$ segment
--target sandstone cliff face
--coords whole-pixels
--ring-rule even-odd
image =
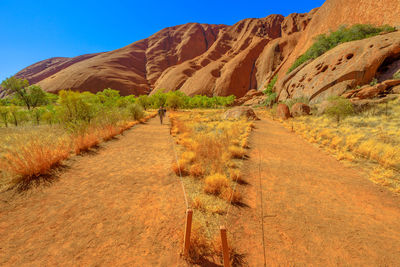
[[[306,97],[313,102],[317,102],[322,100],[331,95],[341,95],[347,90],[370,82],[376,75],[379,69],[388,63],[399,60],[400,58],[400,31],[377,36],[364,40],[356,41],[342,44],[331,50],[309,63],[299,67],[279,81],[276,86],[279,91],[279,100],[284,100],[290,98],[295,98]]]
[[[286,17],[279,15],[273,15],[260,19],[245,19],[231,26],[191,23],[164,29],[148,38],[114,51],[71,58],[54,58],[37,63],[19,72],[16,76],[28,78],[33,83],[38,83],[46,90],[55,92],[64,89],[98,91],[109,87],[121,91],[121,95],[136,94],[148,94],[159,89],[172,90],[180,90],[190,95],[201,94],[210,95],[227,95],[234,94],[238,97],[244,96],[250,89],[262,90],[276,74],[280,78],[277,87],[281,99],[303,95],[317,99],[329,93],[339,93],[344,88],[365,82],[376,73],[379,63],[396,50],[394,46],[378,51],[376,61],[366,59],[374,49],[368,49],[369,40],[349,43],[336,50],[342,57],[343,64],[339,66],[330,74],[325,71],[308,81],[309,77],[301,81],[303,74],[308,70],[312,74],[319,63],[319,59],[295,74],[286,75],[288,69],[296,59],[310,47],[315,36],[337,29],[340,25],[362,23],[400,25],[400,2],[396,0],[377,1],[373,0],[327,0],[322,7],[303,14],[294,13]],[[327,70],[334,67],[339,55],[328,54],[322,59],[328,66]],[[353,60],[346,61],[345,54],[354,52]],[[363,72],[362,78],[352,78],[356,72]],[[340,77],[334,78],[340,72]]]
[[[204,53],[215,41],[220,30],[227,26],[221,25],[206,25],[195,23],[192,23],[164,29],[148,38],[134,43],[123,48],[109,52],[99,54],[66,67],[38,82],[45,90],[55,92],[63,89],[67,89],[96,92],[108,88],[112,88],[120,91],[122,95],[137,94],[145,94],[149,93],[152,87],[164,70],[171,66],[179,64]]]

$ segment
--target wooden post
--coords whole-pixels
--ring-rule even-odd
[[[190,239],[192,223],[192,216],[193,212],[192,209],[187,209],[186,214],[186,223],[185,228],[184,247],[184,253],[183,251],[184,256],[188,256],[189,254],[190,243]]]
[[[225,226],[221,226],[220,229],[221,240],[223,255],[223,259],[224,267],[230,267],[230,260],[228,244],[227,239],[227,235]]]

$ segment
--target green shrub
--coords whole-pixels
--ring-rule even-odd
[[[278,77],[277,75],[273,77],[273,78],[266,87],[266,88],[263,92],[267,97],[264,102],[263,105],[271,106],[275,101],[277,96],[276,92],[273,91],[273,89],[277,81]]]
[[[145,110],[150,107],[151,103],[148,95],[141,95],[137,98],[136,103],[138,104]]]
[[[129,105],[128,108],[130,116],[135,120],[138,120],[144,117],[144,112],[142,106],[138,104],[134,103],[133,103]]]
[[[370,25],[357,24],[349,28],[345,26],[341,26],[337,31],[332,32],[328,35],[324,34],[317,36],[314,43],[304,54],[299,57],[289,69],[288,72],[289,73],[308,60],[317,58],[329,50],[337,46],[342,43],[363,39],[375,36],[382,32],[391,32],[395,31],[395,28],[390,26],[384,25],[386,26],[377,27]]]
[[[342,119],[350,115],[354,114],[354,109],[352,104],[350,100],[339,96],[333,96],[327,99],[329,101],[331,105],[325,110],[325,114],[329,115],[328,116],[336,118],[337,124],[339,125],[341,119]]]
[[[6,128],[7,126],[8,128],[8,119],[9,111],[8,107],[4,106],[0,106],[0,116]]]
[[[378,80],[376,78],[372,78],[374,79],[370,82],[370,86],[374,86],[374,85],[378,84]]]
[[[182,97],[175,93],[171,93],[173,94],[168,94],[166,100],[166,106],[171,108],[175,110],[179,108],[182,108],[184,104],[184,101]]]
[[[400,70],[399,70],[393,75],[393,79],[400,79]]]

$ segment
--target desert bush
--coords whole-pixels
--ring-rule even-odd
[[[149,108],[151,103],[150,102],[149,97],[146,95],[142,95],[137,98],[136,103],[140,105],[144,110],[148,110],[146,109]]]
[[[399,70],[393,75],[393,79],[400,79],[400,70]]]
[[[8,107],[4,106],[0,106],[0,116],[6,128],[7,126],[8,128],[8,118],[9,112]]]
[[[215,195],[219,195],[224,189],[224,188],[229,187],[229,182],[227,178],[222,174],[216,173],[205,178],[205,182],[204,191],[207,193]]]
[[[177,110],[178,108],[182,108],[184,105],[184,101],[182,97],[175,93],[172,93],[167,95],[166,102],[165,101],[166,106],[173,109],[173,110]]]
[[[31,114],[31,115],[38,126],[40,123],[40,121],[44,113],[46,113],[46,109],[45,109],[41,107],[36,107],[32,109]]]
[[[29,182],[33,179],[46,174],[55,166],[59,164],[68,157],[70,149],[70,143],[68,139],[55,137],[49,138],[35,137],[23,142],[19,141],[14,142],[12,147],[7,147],[0,161],[0,168],[14,176],[14,183]]]
[[[59,94],[60,113],[61,123],[71,123],[85,122],[89,123],[94,117],[97,111],[95,107],[94,103],[90,103],[90,101],[95,101],[90,93],[85,93],[87,94],[77,92],[61,90]]]
[[[191,176],[196,177],[202,177],[204,175],[205,171],[203,167],[200,163],[196,163],[194,164],[190,167],[190,171],[189,172]]]
[[[323,54],[327,51],[337,46],[342,43],[369,38],[373,36],[377,35],[382,32],[390,32],[395,31],[395,28],[387,25],[379,27],[376,27],[372,25],[366,25],[358,24],[348,28],[345,26],[341,26],[337,31],[331,32],[328,34],[324,34],[317,36],[313,44],[304,54],[299,57],[289,69],[288,72],[289,73],[307,61],[311,59],[315,59]]]
[[[87,132],[76,135],[74,139],[74,151],[77,155],[81,154],[90,150],[90,148],[97,146],[100,142],[99,136],[97,132],[93,129],[91,129],[87,131]]]
[[[245,150],[243,148],[236,146],[229,146],[229,151],[232,158],[241,159],[245,154]]]
[[[204,258],[211,256],[214,254],[213,245],[212,243],[205,235],[206,230],[204,228],[201,224],[195,221],[192,224],[192,229],[190,242],[189,255],[189,260],[193,263],[201,264]]]
[[[275,101],[277,96],[276,92],[273,91],[273,89],[277,81],[278,77],[277,75],[273,77],[273,78],[268,84],[263,92],[267,97],[264,102],[263,104],[269,106],[271,106]]]
[[[188,164],[190,164],[186,161],[182,159],[179,159],[178,162],[175,161],[172,166],[172,168],[175,174],[179,176],[185,176],[189,175]]]
[[[354,109],[352,104],[349,100],[342,97],[334,96],[327,100],[333,104],[325,110],[325,113],[329,116],[336,118],[337,124],[339,125],[341,119],[342,119],[347,116],[354,114]]]
[[[234,204],[237,204],[241,202],[242,200],[242,195],[237,191],[233,191],[232,188],[228,187],[224,187],[222,190],[221,194],[221,198],[228,202],[230,202]]]
[[[139,120],[143,118],[144,116],[144,112],[142,106],[138,105],[140,104],[133,103],[128,106],[129,113],[132,119],[133,118],[135,120]]]

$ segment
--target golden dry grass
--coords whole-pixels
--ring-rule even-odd
[[[195,210],[193,214],[195,223],[201,227],[201,232],[195,234],[195,242],[191,259],[195,261],[202,257],[218,258],[218,253],[214,248],[213,242],[219,233],[220,222],[224,220],[229,205],[241,202],[242,197],[238,190],[234,191],[235,183],[242,183],[240,168],[243,163],[242,160],[248,146],[248,140],[250,132],[254,128],[254,124],[245,120],[223,120],[221,117],[223,110],[194,110],[169,114],[171,125],[171,134],[175,139],[179,156],[180,169],[177,163],[173,162],[173,170],[179,176],[179,169],[190,177],[184,177],[183,182],[190,201],[190,206]]]
[[[23,182],[29,182],[39,176],[48,174],[51,169],[59,164],[68,157],[71,149],[71,143],[68,136],[57,136],[53,134],[48,134],[44,137],[40,135],[34,134],[32,135],[28,134],[22,137],[12,136],[8,138],[9,146],[5,148],[0,161],[0,169],[4,172],[11,176],[11,181],[16,184]]]
[[[123,133],[123,131],[131,128],[139,122],[121,122],[121,125],[117,125],[93,126],[78,134],[71,135],[67,133],[65,129],[59,126],[49,126],[43,125],[39,126],[0,128],[0,132],[2,135],[0,142],[0,190],[21,183],[28,183],[33,179],[49,173],[52,169],[70,156],[72,151],[75,154],[80,154],[87,151],[105,141],[109,140],[115,136]],[[157,116],[154,111],[141,120],[143,122],[155,116]]]
[[[205,178],[205,183],[204,190],[205,192],[210,194],[219,195],[225,188],[229,187],[229,181],[224,175],[217,173],[216,173]]]
[[[398,193],[400,186],[400,98],[386,104],[380,104],[372,109],[353,116],[348,117],[341,121],[338,126],[331,118],[324,115],[320,116],[311,116],[299,117],[283,122],[285,127],[301,135],[309,142],[318,144],[336,155],[337,160],[344,160],[356,164],[365,168],[370,168],[366,165],[372,164],[376,166],[373,170],[370,170],[370,179],[375,182],[385,186]],[[269,116],[265,112],[261,115]]]

